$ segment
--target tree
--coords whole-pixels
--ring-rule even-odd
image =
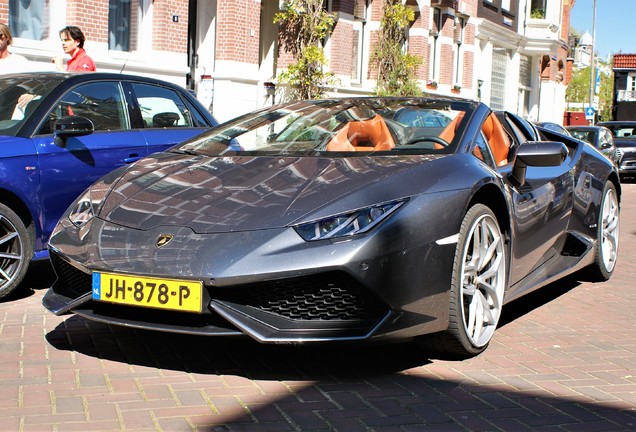
[[[383,8],[383,14],[381,19],[378,40],[371,57],[372,61],[376,64],[378,72],[376,94],[382,96],[407,96],[418,95],[422,92],[415,77],[416,69],[422,62],[422,58],[403,51],[403,46],[406,41],[405,30],[414,19],[414,14],[413,10],[405,6],[398,0],[385,0]]]
[[[300,99],[313,99],[322,97],[324,93],[324,86],[335,83],[335,75],[324,70],[327,62],[321,42],[332,30],[334,25],[334,17],[323,9],[323,0],[286,0],[281,11],[274,16],[274,23],[279,25],[279,43],[285,51],[291,53],[296,61],[288,66],[287,70],[279,74],[279,80],[288,83],[296,89],[296,97]]]
[[[580,103],[588,106],[590,102],[590,67],[573,70],[572,80],[570,81],[566,90],[566,102],[571,103]],[[599,121],[611,120],[613,89],[613,72],[607,75],[601,72],[600,74],[599,105]],[[597,67],[605,68],[607,65],[599,61]]]

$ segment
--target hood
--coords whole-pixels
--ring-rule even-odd
[[[393,181],[396,175],[405,174],[427,161],[438,160],[440,156],[423,155],[337,158],[303,157],[215,157],[188,156],[163,153],[143,160],[128,170],[113,186],[102,206],[99,217],[112,223],[137,229],[147,230],[160,226],[187,226],[199,233],[242,231],[283,227],[308,219],[323,217],[406,196],[410,193],[406,185],[415,185],[419,183],[401,178],[400,182]]]
[[[632,138],[614,137],[614,142],[616,147],[625,148],[632,148],[636,147],[636,139]]]

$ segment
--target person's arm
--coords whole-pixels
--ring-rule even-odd
[[[60,71],[65,71],[64,62],[62,57],[56,56],[57,57],[53,57],[51,61],[55,64],[56,69]]]

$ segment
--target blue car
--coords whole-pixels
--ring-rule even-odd
[[[162,151],[218,124],[211,114],[184,88],[170,83],[143,77],[104,73],[66,73],[45,72],[0,76],[0,299],[14,291],[23,279],[31,260],[48,259],[47,242],[60,216],[85,188],[110,171],[130,164],[152,153]]]

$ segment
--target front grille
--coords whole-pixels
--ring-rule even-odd
[[[277,280],[220,289],[216,288],[211,291],[212,298],[249,306],[295,320],[340,320],[353,321],[377,319],[386,313],[388,307],[352,278],[344,273],[333,272],[324,274]]]
[[[71,298],[77,298],[91,291],[92,282],[92,278],[91,274],[83,272],[63,260],[53,252],[50,252],[50,260],[58,278],[58,286],[57,291],[64,296]]]

